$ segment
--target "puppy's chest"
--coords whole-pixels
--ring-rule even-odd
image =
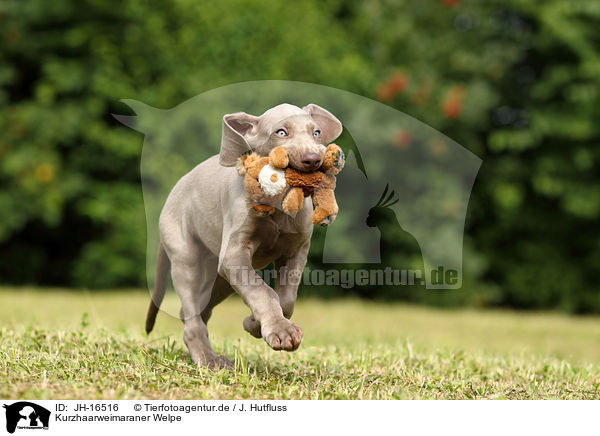
[[[255,253],[254,258],[257,262],[262,263],[266,262],[269,263],[274,260],[283,256],[290,256],[295,255],[306,240],[307,236],[299,233],[274,233],[267,235],[270,237],[262,238],[260,239],[258,248]]]
[[[258,242],[256,251],[253,257],[254,263],[261,264],[269,263],[278,258],[283,256],[287,257],[295,255],[310,237],[310,227],[305,231],[300,231],[297,227],[288,225],[288,223],[283,223],[268,219],[264,219],[254,235],[254,239]]]

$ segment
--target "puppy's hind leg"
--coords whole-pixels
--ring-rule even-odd
[[[217,258],[195,246],[197,251],[202,251],[201,255],[183,259],[175,257],[171,260],[173,284],[182,304],[182,319],[184,323],[184,341],[190,353],[192,360],[199,365],[215,368],[233,368],[233,362],[224,356],[217,356],[214,352],[209,341],[208,332],[205,321],[202,316],[203,311],[207,308],[211,298],[211,292],[217,276]]]
[[[225,279],[218,274],[212,287],[211,296],[208,305],[204,308],[201,314],[202,315],[202,319],[206,324],[210,318],[212,314],[212,309],[217,305],[223,301],[232,294],[236,292]]]

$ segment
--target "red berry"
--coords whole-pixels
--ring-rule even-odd
[[[465,96],[465,91],[463,86],[457,85],[450,88],[441,106],[442,111],[447,117],[452,119],[456,118],[460,115],[462,108],[462,103]]]
[[[379,99],[383,101],[391,101],[395,94],[395,92],[392,88],[388,82],[386,82],[379,85],[376,91],[377,97]]]
[[[454,98],[448,98],[443,102],[442,106],[442,110],[447,117],[452,119],[456,118],[460,115],[461,109],[461,103],[458,99]]]
[[[460,0],[441,0],[441,2],[445,7],[452,8],[456,6],[460,3]]]
[[[400,72],[396,72],[392,74],[389,80],[390,87],[396,92],[394,93],[401,92],[405,89],[408,84],[409,80],[405,73]]]

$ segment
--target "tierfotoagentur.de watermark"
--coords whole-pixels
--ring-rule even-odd
[[[339,286],[345,289],[353,288],[355,286],[403,286],[424,285],[426,281],[424,271],[415,269],[395,269],[390,267],[365,269],[314,269],[308,268],[302,269],[267,269],[258,271],[244,266],[230,266],[228,272],[233,285],[259,285],[262,281],[269,282],[276,279],[280,285],[329,286]],[[458,271],[450,269],[446,270],[441,266],[430,271],[430,282],[436,285],[455,285],[458,280]]]

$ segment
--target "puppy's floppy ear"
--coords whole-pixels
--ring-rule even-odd
[[[309,113],[321,130],[321,137],[324,144],[328,144],[336,139],[341,133],[343,129],[341,122],[334,116],[331,113],[319,106],[314,104],[310,104],[302,108],[305,111]]]
[[[235,166],[239,157],[252,149],[248,142],[248,137],[252,136],[256,132],[256,128],[259,118],[255,116],[240,112],[241,113],[228,114],[223,117],[222,130],[222,138],[219,159],[219,163],[224,166]]]

